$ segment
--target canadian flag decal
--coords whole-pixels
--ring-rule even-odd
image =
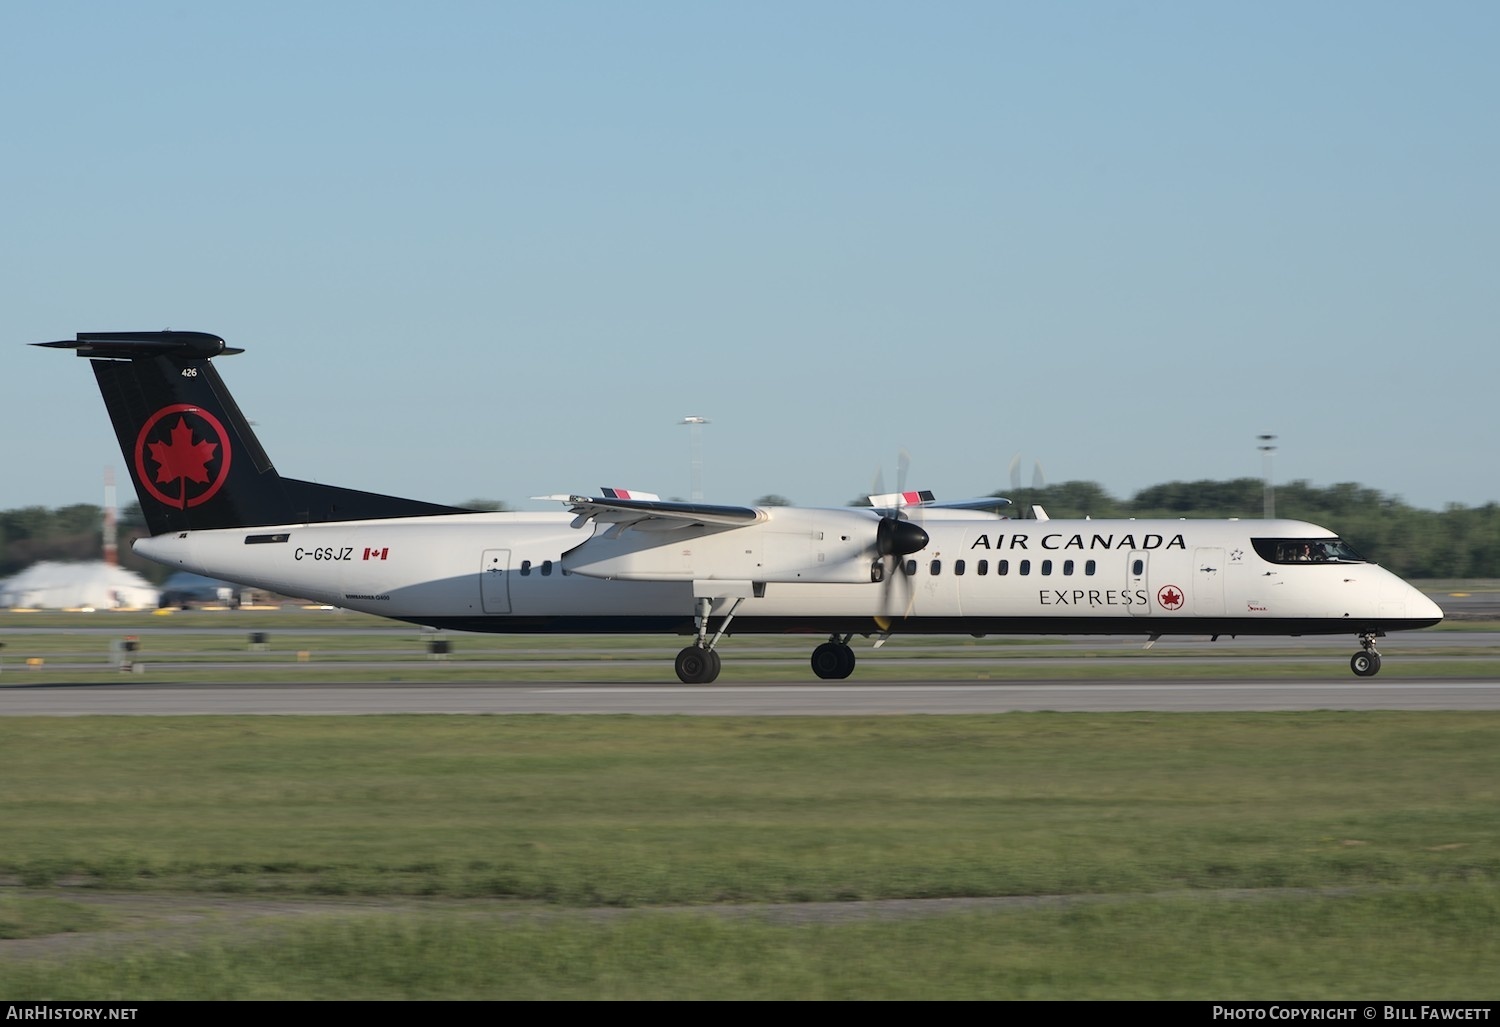
[[[364,552],[363,559],[367,561],[372,559],[385,560],[388,554],[388,547],[376,549],[365,547]]]

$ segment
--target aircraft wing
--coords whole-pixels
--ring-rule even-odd
[[[576,515],[575,526],[580,526],[589,520],[645,530],[666,530],[713,527],[737,527],[765,520],[765,514],[753,508],[666,501],[568,495],[535,497],[561,501]]]
[[[931,508],[944,509],[989,511],[998,513],[1012,504],[1010,499],[999,497],[985,497],[973,499],[939,502],[928,504]]]

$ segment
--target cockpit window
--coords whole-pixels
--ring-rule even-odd
[[[1368,562],[1346,543],[1337,538],[1315,539],[1291,539],[1257,538],[1251,541],[1257,553],[1268,562],[1278,564]]]

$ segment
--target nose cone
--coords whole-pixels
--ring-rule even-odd
[[[1430,626],[1441,622],[1444,617],[1444,612],[1433,600],[1413,586],[1407,601],[1408,615],[1421,622],[1421,626]]]
[[[1371,605],[1366,608],[1374,615],[1379,626],[1387,630],[1412,630],[1436,625],[1444,619],[1444,612],[1434,601],[1410,583],[1380,566],[1370,565],[1366,570],[1353,572],[1344,581],[1352,587],[1354,595],[1362,595]]]

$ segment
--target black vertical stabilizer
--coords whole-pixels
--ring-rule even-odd
[[[76,339],[35,345],[71,349],[90,359],[151,534],[200,529],[404,517],[468,512],[457,508],[280,477],[209,358],[243,352],[204,332],[155,332],[79,333]]]

